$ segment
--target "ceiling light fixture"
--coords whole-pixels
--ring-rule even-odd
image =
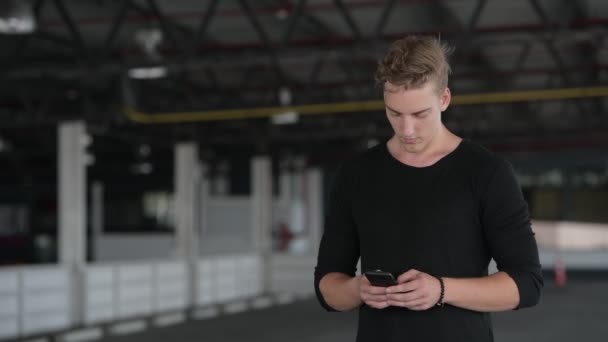
[[[299,120],[299,115],[297,112],[293,111],[288,111],[281,113],[271,116],[270,119],[273,124],[280,125],[294,124],[298,122]]]
[[[168,72],[167,68],[163,66],[153,66],[151,67],[136,67],[128,69],[128,76],[133,79],[156,79],[163,78],[167,76]]]
[[[130,78],[142,80],[148,79],[158,79],[166,77],[168,74],[168,68],[162,64],[162,57],[158,50],[163,38],[162,30],[156,28],[150,29],[143,29],[136,31],[134,39],[139,48],[143,53],[144,63],[140,63],[128,69],[127,74]]]
[[[31,4],[27,1],[0,1],[0,34],[11,34],[13,35],[28,34],[35,32],[36,28],[36,23],[33,14]]]
[[[294,124],[299,121],[299,115],[297,111],[291,110],[286,109],[286,111],[277,114],[270,117],[270,121],[274,124],[279,125]],[[289,88],[284,86],[279,89],[278,94],[278,98],[281,106],[290,106],[292,102],[292,94]]]

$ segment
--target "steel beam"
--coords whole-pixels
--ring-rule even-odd
[[[130,0],[123,0],[117,13],[115,17],[113,18],[111,26],[107,36],[106,37],[103,47],[103,52],[109,55],[109,52],[112,47],[117,35],[125,21],[125,17],[130,4]]]
[[[89,55],[86,45],[82,36],[78,28],[72,18],[70,14],[63,1],[64,0],[53,0],[55,5],[58,10],[72,37],[75,44],[80,52],[81,57],[87,59]]]
[[[186,48],[179,42],[172,29],[167,19],[156,2],[155,0],[147,0],[148,5],[150,9],[154,14],[157,18],[159,22],[161,30],[171,43],[173,47],[182,52],[183,56],[187,55],[186,54]]]
[[[211,21],[216,11],[218,0],[211,0],[208,5],[204,14],[195,32],[193,40],[191,44],[192,48],[191,56],[194,57],[198,53],[199,49],[199,45],[206,34],[209,27]]]
[[[290,15],[287,23],[287,27],[283,35],[282,40],[282,45],[287,44],[292,34],[299,19],[303,13],[305,9],[306,4],[306,0],[298,0],[294,11]]]
[[[268,37],[265,31],[259,22],[257,17],[255,13],[247,0],[238,0],[241,6],[258,35],[258,36],[265,47],[269,56],[271,63],[280,82],[281,83],[286,83],[286,78],[284,73],[280,65],[276,50],[272,43]]]
[[[360,40],[362,36],[359,28],[354,19],[351,15],[347,8],[342,0],[334,0],[334,3],[340,12],[340,13],[350,28],[355,39],[356,40]]]
[[[397,1],[395,0],[390,0],[385,4],[380,17],[376,25],[374,32],[374,37],[377,41],[381,37],[387,22],[389,18],[390,14],[394,7]]]

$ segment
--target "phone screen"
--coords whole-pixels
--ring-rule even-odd
[[[370,282],[374,286],[382,287],[386,287],[390,286],[397,285],[397,281],[391,273],[383,271],[377,270],[375,271],[368,271],[364,273],[366,277]]]

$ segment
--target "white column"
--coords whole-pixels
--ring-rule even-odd
[[[59,263],[72,271],[71,294],[72,292],[71,313],[72,323],[81,323],[84,313],[81,271],[86,263],[86,205],[87,201],[86,192],[85,138],[85,124],[79,120],[61,123],[58,128],[58,188],[59,206],[58,211]]]
[[[198,222],[197,212],[199,196],[197,189],[199,188],[200,174],[198,159],[198,151],[197,146],[193,143],[180,143],[175,146],[174,181],[175,192],[176,234],[175,240],[176,244],[176,255],[187,263],[188,267],[188,303],[193,306],[196,302],[197,277],[196,266],[198,255],[199,237],[196,222]]]
[[[228,195],[229,191],[229,179],[230,165],[228,161],[221,161],[217,166],[213,183],[213,194],[219,196],[224,196]]]
[[[196,241],[198,238],[195,228],[195,208],[198,208],[196,189],[198,188],[199,176],[198,153],[197,146],[192,143],[181,143],[175,146],[175,169],[174,176],[175,198],[176,227],[176,255],[182,258],[190,260],[194,256],[198,255],[196,250],[197,246]]]
[[[292,185],[292,189],[290,205],[290,228],[295,237],[294,242],[299,241],[302,243],[306,231],[307,219],[305,213],[305,202],[304,200],[306,188],[305,184],[306,180],[305,175],[306,158],[301,156],[294,158],[293,163]],[[297,244],[295,247],[298,248]]]
[[[272,190],[271,158],[267,156],[257,156],[252,159],[251,167],[252,187],[252,234],[254,251],[262,256],[263,263],[262,278],[263,283],[262,288],[264,292],[270,289],[270,268],[269,268],[271,248]]]
[[[209,201],[211,193],[211,181],[209,175],[209,166],[205,163],[200,162],[200,175],[199,198],[199,213],[198,217],[199,229],[199,246],[206,237],[208,230],[208,223]]]
[[[279,202],[285,205],[291,200],[292,177],[291,164],[290,159],[286,158],[281,163],[279,169]]]
[[[322,235],[323,219],[323,208],[322,173],[319,168],[309,168],[306,173],[306,203],[307,213],[306,215],[310,234],[311,250],[313,254],[318,250],[318,246]]]
[[[92,183],[91,194],[91,245],[93,249],[93,260],[96,260],[98,255],[97,248],[97,242],[99,238],[103,235],[104,223],[104,185],[101,181],[96,181]]]

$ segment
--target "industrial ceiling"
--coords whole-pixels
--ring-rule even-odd
[[[199,141],[202,153],[210,155],[231,151],[271,152],[285,149],[305,154],[336,153],[387,138],[391,133],[382,110],[381,93],[372,80],[377,61],[392,41],[408,34],[432,34],[453,45],[451,87],[455,103],[443,116],[447,126],[462,136],[510,150],[608,148],[608,116],[606,112],[608,53],[607,44],[608,2],[601,0],[394,0],[384,1],[362,0],[204,0],[38,0],[34,1],[3,1],[0,7],[0,28],[7,32],[0,36],[0,136],[7,147],[26,155],[54,155],[56,123],[73,119],[84,119],[93,138],[92,152],[98,155],[98,160],[117,158],[124,149],[133,151],[143,144],[169,151],[174,141]],[[278,125],[271,120],[272,113],[298,113],[297,123]],[[18,16],[21,24],[8,20]]]

